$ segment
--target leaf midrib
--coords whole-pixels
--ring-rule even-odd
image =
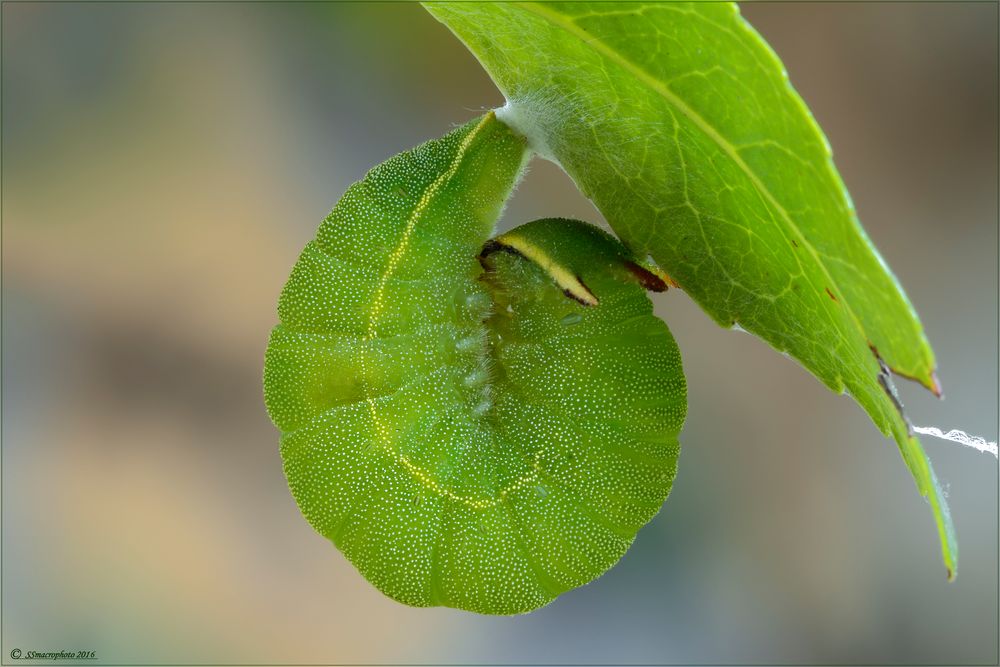
[[[654,76],[599,38],[585,31],[563,15],[535,2],[527,2],[519,5],[525,9],[577,38],[588,47],[611,60],[662,97],[693,123],[707,136],[719,146],[752,182],[758,191],[779,214],[786,226],[778,225],[786,241],[791,241],[785,226],[792,228],[813,257],[827,279],[840,295],[850,317],[865,341],[869,340],[863,325],[813,246],[787,211],[755,173],[738,154],[735,148],[718,130]],[[803,275],[808,275],[807,271],[803,270]],[[801,268],[802,263],[796,259]]]

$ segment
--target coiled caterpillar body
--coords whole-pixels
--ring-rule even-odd
[[[391,598],[416,606],[444,605],[483,613],[511,614],[529,611],[602,574],[624,554],[638,531],[656,514],[669,492],[675,472],[687,397],[678,350],[665,324],[655,317],[643,287],[662,287],[659,276],[614,239],[586,223],[557,219],[535,221],[488,242],[495,222],[526,161],[525,142],[490,113],[441,138],[389,159],[348,189],[299,258],[279,301],[280,324],[273,330],[266,353],[264,385],[268,413],[282,433],[281,454],[291,491],[307,520],[342,551],[365,577]]]

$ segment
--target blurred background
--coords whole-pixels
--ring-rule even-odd
[[[832,395],[806,372],[750,336],[716,328],[680,290],[655,297],[684,354],[691,398],[678,479],[668,503],[617,567],[598,580],[525,617],[491,618],[445,609],[410,609],[383,597],[301,518],[281,474],[277,434],[264,411],[261,393],[262,358],[280,290],[299,252],[346,187],[373,165],[503,102],[466,49],[418,6],[409,4],[5,3],[2,12],[3,657],[13,650],[95,650],[100,662],[125,663],[546,663],[892,662],[985,664],[997,662],[997,462],[991,457],[942,441],[923,440],[948,493],[961,546],[959,579],[947,584],[932,519],[897,452],[850,399]],[[902,396],[915,423],[997,437],[997,4],[820,4],[745,5],[744,14],[773,45],[826,132],[864,224],[914,301],[937,352],[947,399],[941,403],[907,383]],[[551,214],[601,220],[557,167],[537,160],[507,210],[504,227]]]

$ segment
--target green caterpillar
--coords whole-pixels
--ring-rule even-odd
[[[302,253],[282,293],[265,360],[264,391],[268,413],[282,433],[281,453],[289,486],[306,519],[341,550],[368,580],[390,597],[413,606],[443,605],[492,615],[528,612],[601,575],[625,553],[639,529],[657,513],[672,487],[679,447],[677,437],[686,412],[686,391],[678,349],[666,325],[654,316],[644,288],[665,289],[664,278],[609,235],[579,221],[540,219],[489,241],[494,224],[529,155],[524,141],[490,113],[440,138],[389,159],[349,188]]]

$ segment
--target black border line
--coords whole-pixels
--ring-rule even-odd
[[[855,667],[856,663],[808,663],[786,662],[712,663],[252,663],[244,662],[222,663],[104,663],[95,658],[104,667],[353,667],[358,664],[367,667],[462,667],[469,664],[478,667],[524,667],[535,664],[551,667],[598,667],[602,665],[616,665],[620,667],[679,667],[690,664],[700,667],[797,667],[804,664],[814,667]],[[414,4],[414,0],[0,0],[0,45],[2,45],[3,8],[9,4],[203,4],[207,5],[234,4]],[[983,4],[1000,4],[1000,0],[752,0],[741,4],[935,4],[950,5]],[[0,53],[0,289],[2,289],[3,239],[3,138],[3,98],[2,53]],[[0,665],[74,665],[90,661],[72,659],[50,662],[23,659],[7,662],[8,655],[4,654],[0,656]],[[0,590],[3,583],[2,510],[4,506],[2,478],[0,478]],[[2,369],[2,339],[4,310],[2,294],[0,290],[0,369]],[[0,594],[0,647],[3,647],[3,596]],[[871,663],[887,667],[910,667],[915,663],[907,662]],[[2,381],[0,381],[0,429],[2,425],[4,407]],[[998,172],[1000,170],[1000,132],[998,132],[996,148]],[[998,189],[996,203],[998,215],[997,227],[1000,231],[1000,189]],[[919,667],[955,667],[942,663],[921,663]],[[2,429],[0,431],[0,477],[3,472]],[[998,613],[1000,617],[1000,576],[997,585]],[[1000,331],[1000,296],[998,296],[997,330]],[[996,63],[1000,72],[1000,43],[997,44]],[[998,521],[997,550],[1000,554],[1000,521]],[[1000,396],[1000,366],[997,370],[997,389]],[[966,663],[971,667],[980,665],[998,665],[998,663]],[[509,3],[532,2],[536,0],[502,0]],[[700,0],[701,2],[727,3],[731,0]],[[996,253],[1000,258],[1000,234],[998,234]],[[1000,284],[1000,264],[998,266],[995,284]],[[997,654],[1000,661],[1000,633],[997,639]],[[449,0],[453,2],[480,2],[484,0]],[[1000,506],[1000,484],[997,488],[997,501]],[[1000,413],[996,429],[1000,432]],[[1000,82],[996,82],[998,92],[1000,96]]]

